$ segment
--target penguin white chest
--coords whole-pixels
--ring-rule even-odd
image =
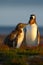
[[[27,29],[26,36],[26,42],[28,45],[32,45],[36,43],[37,41],[37,25],[35,24],[29,25],[29,28]]]
[[[21,43],[23,41],[24,37],[24,32],[23,32],[19,35],[18,42],[19,43]]]
[[[32,26],[30,30],[30,34],[31,40],[35,41],[34,40],[36,39],[37,33],[37,27],[36,26]]]
[[[21,45],[23,41],[24,37],[24,31],[22,29],[22,31],[18,37],[17,47],[18,49]]]

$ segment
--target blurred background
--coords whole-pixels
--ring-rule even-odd
[[[42,31],[43,27],[43,0],[0,0],[0,34],[6,34],[7,32],[7,34],[12,31],[19,22],[27,23],[29,20],[29,18],[31,14],[35,14],[36,15],[37,23],[39,27],[40,33],[43,34],[43,29]]]

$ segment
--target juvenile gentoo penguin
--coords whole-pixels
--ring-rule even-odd
[[[4,42],[8,44],[9,46],[13,46],[15,48],[19,48],[21,45],[24,39],[24,29],[23,31],[24,27],[26,27],[27,24],[23,23],[19,23],[16,27],[15,30],[12,31],[11,34],[10,34],[5,38]]]
[[[26,42],[27,46],[31,46],[29,47],[34,46],[35,46],[39,45],[40,41],[40,35],[37,23],[36,22],[36,17],[33,13],[31,16],[30,14],[30,19],[28,23],[28,26],[26,28],[27,32],[26,30]]]

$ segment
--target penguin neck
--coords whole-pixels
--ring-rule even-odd
[[[21,28],[21,31],[23,31],[23,28]]]
[[[19,32],[22,33],[23,32],[23,28],[18,29]]]
[[[23,32],[23,28],[19,29],[22,31],[20,32]]]
[[[36,26],[37,24],[35,22],[34,24],[30,24],[30,26]]]
[[[29,21],[29,24],[32,25],[32,24],[36,24],[36,20],[34,19],[33,21],[33,19]]]

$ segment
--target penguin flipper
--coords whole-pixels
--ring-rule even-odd
[[[13,48],[16,48],[17,44],[17,42],[13,41]]]
[[[15,40],[17,33],[16,31],[12,31],[12,33],[11,33],[5,37],[4,42],[4,44],[7,44],[9,46],[13,46],[13,43]]]
[[[16,38],[17,34],[17,32],[12,32],[9,36],[10,40],[14,40]]]
[[[13,48],[16,48],[18,39],[18,32],[16,32],[15,35],[12,36],[14,36],[13,41]]]
[[[39,29],[37,34],[38,36],[38,46],[40,42],[40,34]]]

